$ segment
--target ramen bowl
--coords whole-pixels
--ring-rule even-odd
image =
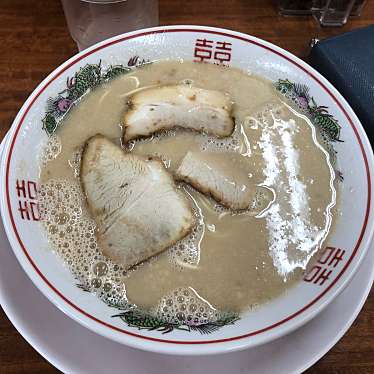
[[[324,309],[349,283],[364,257],[373,233],[373,212],[371,208],[373,159],[372,150],[360,122],[345,100],[327,80],[300,59],[272,44],[242,33],[222,29],[199,26],[174,26],[153,28],[120,35],[93,46],[71,58],[51,73],[32,93],[16,117],[6,140],[1,163],[1,216],[12,248],[24,270],[39,290],[64,313],[87,328],[119,343],[150,351],[171,354],[197,355],[222,353],[252,347],[263,344],[289,333],[306,323]],[[333,144],[339,176],[339,214],[334,232],[330,235],[319,260],[308,272],[300,282],[283,295],[235,319],[229,319],[201,328],[194,328],[141,319],[117,318],[121,311],[102,302],[97,297],[77,286],[77,281],[60,259],[51,249],[41,227],[38,206],[38,185],[40,145],[46,140],[59,121],[59,116],[69,109],[71,103],[63,95],[77,73],[88,66],[100,66],[100,75],[115,65],[127,70],[135,69],[143,63],[165,59],[179,59],[199,62],[223,64],[262,76],[273,82],[280,93],[297,102],[303,102],[305,113],[313,120],[316,114],[315,108],[321,108],[321,113],[340,127],[340,141]],[[301,84],[308,88],[308,97],[313,103],[313,107],[305,99],[297,88]],[[49,110],[51,101],[57,99],[58,114]],[[89,88],[82,85],[82,94]]]

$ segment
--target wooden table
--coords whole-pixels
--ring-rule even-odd
[[[4,137],[21,105],[36,86],[47,74],[69,57],[76,53],[76,48],[68,33],[59,0],[0,0],[0,41],[1,51],[0,58],[0,140]],[[308,17],[286,18],[278,15],[273,2],[269,0],[190,0],[186,1],[168,0],[160,0],[160,24],[197,24],[215,26],[233,29],[262,38],[278,45],[303,58],[308,54],[308,44],[312,37],[323,38],[359,27],[374,23],[374,1],[369,1],[361,17],[352,19],[342,28],[320,28],[313,19]],[[374,373],[374,294],[372,290],[364,308],[352,327],[340,342],[322,359],[310,369],[307,373]],[[0,310],[0,373],[52,373],[58,371],[30,347],[10,323],[4,313]]]

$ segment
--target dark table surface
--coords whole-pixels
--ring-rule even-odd
[[[4,137],[21,105],[36,86],[45,76],[69,57],[76,53],[76,46],[69,36],[60,2],[56,0],[0,0],[0,140]],[[191,0],[187,1],[169,0],[160,0],[160,24],[196,24],[223,27],[247,33],[274,43],[303,58],[307,55],[309,42],[314,37],[323,38],[374,23],[374,1],[368,1],[361,17],[350,19],[347,25],[341,28],[320,28],[312,18],[308,17],[291,18],[278,16],[272,0]],[[374,373],[374,292],[372,291],[361,313],[349,331],[331,351],[310,369],[307,373]],[[57,371],[26,342],[11,324],[0,308],[0,373],[53,373]]]

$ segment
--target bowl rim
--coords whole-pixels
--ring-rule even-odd
[[[38,288],[60,309],[72,318],[95,332],[120,342],[125,343],[115,332],[124,333],[128,338],[126,344],[135,347],[162,353],[187,354],[210,354],[235,350],[266,343],[290,332],[304,324],[315,316],[331,302],[345,287],[354,275],[366,252],[374,231],[374,221],[369,219],[371,203],[372,183],[370,170],[373,170],[374,160],[370,144],[364,131],[358,119],[349,105],[337,90],[320,74],[303,61],[285,50],[270,43],[249,35],[225,29],[205,26],[176,25],[178,26],[162,26],[140,30],[120,35],[103,41],[77,54],[58,67],[43,80],[31,94],[20,110],[13,123],[4,148],[3,160],[7,165],[1,176],[5,183],[5,192],[1,196],[4,208],[2,215],[7,234],[14,252],[25,271]],[[25,118],[34,103],[40,95],[49,85],[69,68],[86,57],[109,46],[131,39],[154,34],[179,32],[199,32],[229,37],[253,44],[275,54],[293,64],[296,68],[300,69],[307,74],[332,98],[336,105],[342,112],[353,130],[359,144],[365,166],[367,187],[368,193],[364,223],[352,254],[342,269],[325,289],[309,303],[286,318],[264,328],[239,335],[220,339],[199,341],[170,340],[147,336],[123,329],[101,320],[83,310],[72,302],[50,283],[35,264],[19,236],[10,207],[9,180],[10,164],[15,141]],[[355,257],[361,246],[360,255],[348,274],[338,286],[334,287],[344,274]],[[273,330],[271,334],[265,335],[256,343],[251,342],[250,337],[257,335]],[[330,296],[321,303],[314,305],[330,291]],[[10,226],[5,218],[5,208],[10,219]],[[199,346],[198,352],[191,347],[195,345]],[[176,346],[186,346],[186,349],[180,349]],[[285,323],[294,320],[290,326]],[[29,263],[24,261],[25,256]],[[309,309],[309,314],[304,312]],[[144,344],[146,341],[152,344]]]

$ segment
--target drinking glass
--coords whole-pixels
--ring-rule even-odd
[[[313,1],[312,13],[322,26],[343,26],[347,21],[349,16],[355,14],[359,14],[363,6],[365,1],[361,0],[326,0],[321,7],[321,1]]]
[[[96,43],[105,39],[125,32],[158,25],[158,0],[61,0],[70,34],[76,43],[80,51]]]
[[[278,0],[278,6],[281,15],[313,15],[319,22],[323,26],[343,26],[347,21],[349,16],[360,15],[362,9],[366,1],[364,0]]]

